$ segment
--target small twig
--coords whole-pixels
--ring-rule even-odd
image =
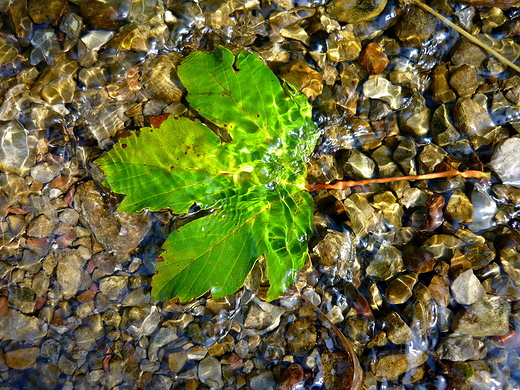
[[[333,189],[340,190],[351,187],[385,183],[410,180],[427,180],[441,178],[447,178],[456,176],[460,176],[466,178],[482,178],[489,179],[491,174],[490,172],[485,172],[473,170],[462,172],[455,170],[451,170],[449,171],[439,172],[427,174],[385,178],[361,180],[357,181],[339,181],[333,184],[322,184],[308,185],[307,189],[310,191],[314,191],[322,189]]]
[[[439,19],[444,23],[450,27],[454,29],[473,43],[479,46],[494,56],[502,62],[515,70],[520,73],[520,67],[516,65],[492,48],[479,40],[469,33],[449,20],[449,19],[440,14],[430,7],[419,0],[411,0],[411,2],[426,11],[430,13]]]

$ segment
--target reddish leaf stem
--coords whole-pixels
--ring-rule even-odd
[[[451,170],[447,171],[426,174],[397,177],[393,177],[374,179],[370,179],[355,181],[339,181],[333,184],[320,184],[308,185],[307,188],[310,191],[314,191],[324,189],[333,189],[340,190],[351,187],[358,186],[362,186],[372,184],[377,184],[409,180],[425,180],[441,178],[448,178],[456,176],[460,176],[466,178],[483,178],[490,179],[490,172],[485,172],[473,170],[462,172],[455,170]]]

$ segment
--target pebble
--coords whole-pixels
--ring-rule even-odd
[[[327,6],[327,10],[331,15],[331,16],[339,21],[349,23],[358,23],[372,20],[378,16],[383,10],[387,4],[387,0],[364,0],[360,1],[352,0],[332,0]]]
[[[415,44],[418,44],[430,38],[436,27],[437,23],[437,19],[432,15],[422,10],[416,6],[411,6],[408,12],[404,13],[394,29],[395,33],[400,40],[406,42],[411,42]]]
[[[470,306],[459,309],[453,320],[452,328],[453,332],[470,335],[475,337],[492,336],[501,336],[505,334],[509,331],[509,316],[511,312],[511,307],[509,303],[503,299],[499,297],[486,296]]]
[[[472,269],[468,269],[470,270],[465,271],[458,275],[451,285],[451,289],[454,299],[459,303],[463,305],[470,305],[478,301],[484,297],[486,293],[482,285],[478,279],[474,274]]]
[[[520,138],[514,137],[506,140],[497,147],[493,153],[490,163],[493,170],[497,173],[504,184],[520,188],[520,160],[518,157],[518,150],[520,150]]]
[[[463,334],[449,334],[440,341],[437,347],[436,352],[439,358],[441,359],[459,362],[462,361],[466,361],[474,358],[478,355],[474,345],[474,340],[472,336]]]
[[[304,318],[296,321],[289,326],[285,337],[286,337],[290,353],[295,356],[305,356],[311,349],[315,347],[317,338],[317,332],[312,319]]]
[[[57,257],[57,280],[63,294],[66,299],[75,296],[82,282],[86,260],[80,257],[77,252],[69,249],[65,249],[58,252]]]
[[[20,370],[25,370],[34,366],[39,353],[39,347],[32,347],[30,348],[24,348],[6,352],[4,357],[7,365],[10,368]]]
[[[128,278],[124,276],[110,276],[104,278],[100,280],[99,284],[99,288],[100,292],[104,294],[108,298],[112,300],[116,299],[120,296],[126,291],[128,280]]]
[[[61,16],[65,9],[68,3],[67,0],[29,0],[28,3],[27,10],[28,16],[32,19],[35,24],[52,24],[56,22]]]
[[[208,355],[198,363],[198,376],[201,382],[205,384],[210,387],[219,388],[223,386],[224,384],[222,377],[222,372],[221,365],[218,359],[212,356]]]
[[[33,341],[43,337],[47,334],[47,325],[43,323],[44,322],[34,316],[29,316],[11,308],[5,316],[0,316],[0,339],[18,341],[31,340]]]
[[[410,328],[403,320],[397,312],[393,312],[385,317],[385,323],[387,326],[386,333],[388,338],[392,343],[397,344],[405,344],[409,341],[412,336],[412,332]]]
[[[389,64],[389,60],[383,50],[381,46],[374,42],[370,42],[364,49],[359,59],[360,65],[364,67],[370,74],[378,74],[382,72]]]
[[[377,358],[373,372],[377,380],[381,382],[386,380],[388,381],[397,379],[401,375],[408,371],[421,365],[427,361],[428,357],[426,353],[419,351],[412,351],[408,353],[393,353],[383,356]]]
[[[265,371],[261,373],[250,378],[250,384],[251,390],[271,390],[275,388],[276,384],[272,371]]]
[[[452,89],[460,96],[470,96],[474,94],[478,86],[477,74],[474,68],[468,65],[463,65],[459,67],[451,74],[449,84]]]

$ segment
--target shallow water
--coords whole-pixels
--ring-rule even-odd
[[[190,50],[210,50],[218,44],[258,53],[276,73],[297,84],[310,98],[322,136],[309,163],[309,183],[421,174],[450,169],[492,171],[491,181],[456,178],[393,183],[315,192],[315,235],[310,241],[310,257],[295,286],[348,337],[360,359],[366,389],[514,389],[520,387],[518,370],[520,275],[518,216],[520,193],[515,154],[519,126],[520,76],[478,48],[464,43],[456,32],[416,8],[401,8],[392,1],[370,22],[336,21],[342,18],[326,1],[127,1],[33,1],[1,2],[0,67],[0,232],[0,388],[81,388],[248,389],[350,388],[351,360],[343,342],[311,305],[291,294],[267,304],[260,266],[255,267],[243,290],[223,300],[202,299],[186,304],[153,302],[150,297],[150,281],[161,244],[170,230],[186,221],[167,212],[130,215],[115,211],[121,198],[101,186],[103,177],[94,160],[125,134],[148,124],[157,114],[188,114],[184,91],[172,69]],[[518,9],[478,8],[449,3],[452,19],[514,61],[520,56]],[[303,60],[293,75],[285,64]]]

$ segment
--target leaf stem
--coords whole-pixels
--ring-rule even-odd
[[[425,11],[430,13],[439,19],[444,23],[450,27],[454,29],[473,43],[479,46],[494,56],[502,62],[515,70],[520,73],[520,67],[516,65],[511,61],[506,58],[495,50],[478,39],[463,29],[452,22],[447,18],[437,12],[429,6],[425,4],[419,0],[412,0],[410,1]]]
[[[358,186],[362,186],[372,184],[377,184],[409,180],[427,180],[441,178],[448,178],[456,176],[460,176],[466,178],[482,178],[489,179],[491,174],[490,172],[485,172],[473,170],[462,172],[455,170],[446,171],[426,174],[384,178],[374,179],[370,179],[355,181],[339,181],[333,184],[320,184],[308,185],[307,188],[310,191],[314,191],[324,189],[333,189],[340,190],[351,187]]]

